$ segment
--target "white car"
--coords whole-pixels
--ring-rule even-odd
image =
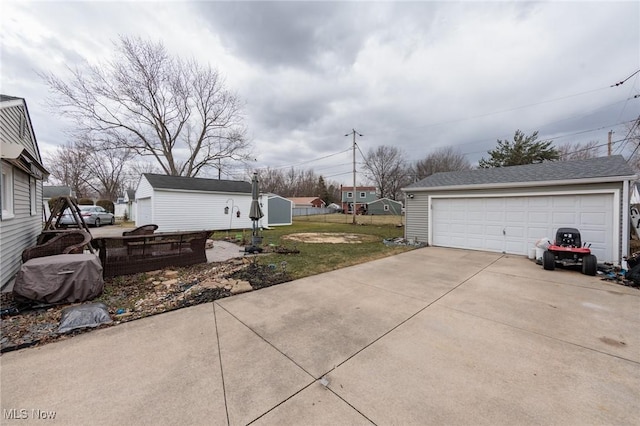
[[[115,224],[115,216],[100,206],[79,206],[82,218],[87,225],[98,227],[104,224],[108,224],[112,225]],[[66,209],[59,223],[61,225],[72,226],[76,226],[77,224],[70,210]]]

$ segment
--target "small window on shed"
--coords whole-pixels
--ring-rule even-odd
[[[389,206],[388,204],[384,204],[383,209],[385,211],[389,211]]]

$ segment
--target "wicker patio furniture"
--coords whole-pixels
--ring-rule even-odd
[[[211,231],[193,231],[191,232],[157,233],[148,235],[131,235],[119,237],[107,237],[94,239],[95,246],[99,249],[99,256],[103,266],[104,277],[110,277],[151,271],[169,267],[186,266],[206,262],[206,241]]]
[[[146,224],[148,225],[143,225],[134,229],[130,231],[125,231],[121,234],[124,236],[143,235],[148,235],[152,234],[158,229],[158,225],[152,224]]]
[[[63,254],[82,254],[86,245],[92,240],[91,234],[85,231],[79,230],[68,231],[55,236],[42,244],[25,249],[22,253],[22,260],[25,264],[29,259],[47,256]]]

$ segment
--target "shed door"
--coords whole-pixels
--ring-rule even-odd
[[[591,249],[600,261],[614,261],[614,194],[594,194],[592,195],[566,195],[519,197],[455,198],[433,198],[431,211],[432,245],[439,246],[483,250],[522,255],[526,255],[538,239],[548,237],[553,241],[557,227],[574,227],[580,231],[583,242],[591,243]]]
[[[136,226],[140,226],[148,224],[152,224],[152,220],[151,197],[147,198],[138,199],[136,203],[137,208],[136,219]]]

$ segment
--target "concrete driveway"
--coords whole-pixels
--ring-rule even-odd
[[[637,424],[640,407],[640,291],[568,271],[546,271],[523,257],[439,248],[424,248],[384,259],[81,335],[45,346],[5,354],[0,357],[3,424],[43,423],[36,416],[55,411],[55,419],[46,424],[174,424],[178,425],[395,424]],[[22,416],[28,420],[8,419]]]

